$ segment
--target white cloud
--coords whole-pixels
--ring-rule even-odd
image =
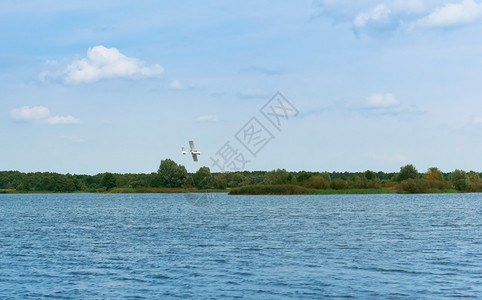
[[[160,65],[156,64],[148,66],[145,62],[135,58],[126,56],[118,51],[116,48],[107,48],[103,46],[96,46],[87,50],[87,57],[75,60],[63,68],[45,71],[39,74],[40,80],[44,81],[49,78],[60,79],[67,84],[75,84],[96,82],[103,79],[116,78],[123,78],[136,79],[159,76],[163,74],[164,70]],[[49,66],[55,66],[56,64],[49,60]]]
[[[459,26],[474,23],[482,19],[482,2],[479,0],[443,0],[367,0],[359,1],[353,0],[314,0],[319,12],[314,17],[327,17],[335,20],[335,24],[350,22],[356,35],[361,32],[365,32],[369,34],[377,34],[389,32],[394,32],[401,29],[409,32],[415,29]]]
[[[188,88],[188,87],[181,83],[182,82],[178,80],[174,80],[170,82],[169,86],[171,89],[182,90]]]
[[[442,6],[437,8],[431,13],[427,16],[419,20],[415,24],[415,26],[428,27],[449,27],[463,25],[467,24],[472,23],[482,18],[482,3],[478,3],[473,0],[463,0],[458,4],[448,3]]]
[[[354,18],[353,24],[356,28],[360,28],[365,26],[370,22],[375,22],[379,21],[386,20],[388,19],[391,13],[391,10],[384,4],[379,4],[370,10],[359,14]]]
[[[373,1],[369,1],[337,0],[314,0],[314,5],[318,7],[320,10],[317,16],[324,16],[332,18],[337,21],[352,21],[354,16],[355,16],[362,11],[377,4],[377,2]]]
[[[482,124],[482,116],[477,116],[473,118],[472,122],[473,124],[478,125]]]
[[[419,116],[424,114],[425,112],[419,109],[413,105],[404,105],[399,101],[390,93],[373,93],[366,98],[364,103],[358,106],[358,108],[362,113],[366,113],[370,116],[376,116],[405,117],[414,117]]]
[[[198,121],[202,122],[207,121],[217,121],[218,119],[219,118],[215,115],[204,115],[199,117],[195,120]]]
[[[390,93],[383,94],[379,93],[374,93],[367,97],[367,99],[366,104],[371,108],[387,108],[394,107],[399,105],[399,101]]]
[[[44,120],[44,122],[52,125],[59,124],[69,124],[80,123],[80,120],[70,115],[66,116],[53,116],[48,118]]]
[[[427,9],[425,3],[421,0],[396,0],[393,5],[393,10],[399,12],[407,14],[416,14],[424,12]]]
[[[10,115],[14,120],[23,121],[37,121],[43,123],[54,125],[59,124],[69,124],[80,123],[80,120],[70,115],[66,116],[51,116],[49,109],[43,106],[39,106],[33,107],[24,106],[24,107],[11,110]]]
[[[23,121],[40,120],[45,119],[49,117],[50,113],[48,108],[42,106],[30,107],[25,106],[21,108],[16,108],[10,111],[11,117],[15,120],[25,120]]]

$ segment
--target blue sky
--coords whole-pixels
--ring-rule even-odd
[[[243,155],[246,170],[270,170],[275,169],[323,171],[398,171],[401,166],[412,162],[422,173],[434,165],[447,172],[457,169],[481,171],[482,129],[481,79],[482,75],[482,2],[473,0],[434,1],[414,0],[217,1],[2,1],[0,8],[0,135],[0,170],[10,170],[94,174],[102,172],[141,173],[156,171],[162,159],[170,158],[194,171],[203,166],[219,171],[212,161],[228,141],[237,155]],[[254,116],[272,136],[254,156],[236,136]],[[259,110],[279,91],[295,109],[284,117],[279,131]],[[192,138],[202,154],[198,163],[181,154],[180,150]]]

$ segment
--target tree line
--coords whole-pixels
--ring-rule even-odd
[[[443,173],[437,167],[430,168],[422,174],[411,164],[401,167],[399,172],[387,173],[368,170],[363,172],[310,172],[306,171],[290,172],[283,169],[278,169],[270,171],[252,171],[217,173],[212,173],[208,167],[201,167],[196,173],[188,173],[184,166],[176,163],[169,158],[161,161],[158,171],[147,174],[117,174],[108,172],[92,175],[63,174],[48,172],[25,173],[17,171],[0,171],[0,192],[106,192],[110,191],[127,192],[158,192],[162,189],[174,189],[222,190],[250,186],[269,186],[292,185],[314,190],[383,189],[403,193],[418,193],[455,191],[466,192],[482,192],[482,174],[472,171],[455,170],[449,173]]]

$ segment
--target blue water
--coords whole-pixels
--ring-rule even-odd
[[[0,195],[0,299],[31,299],[48,298],[71,299],[150,299],[183,298],[213,299],[221,298],[272,299],[328,298],[343,297],[351,298],[424,299],[462,297],[482,298],[482,194],[405,195],[267,196],[228,196],[224,194],[212,194],[200,200],[177,194],[20,194],[15,195]]]

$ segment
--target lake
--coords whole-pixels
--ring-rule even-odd
[[[429,299],[460,297],[482,298],[482,194],[366,195],[254,196],[231,196],[221,194],[0,194],[0,299],[37,299],[42,298],[75,299],[154,299],[187,298],[211,299],[222,298],[272,299],[352,298]]]

